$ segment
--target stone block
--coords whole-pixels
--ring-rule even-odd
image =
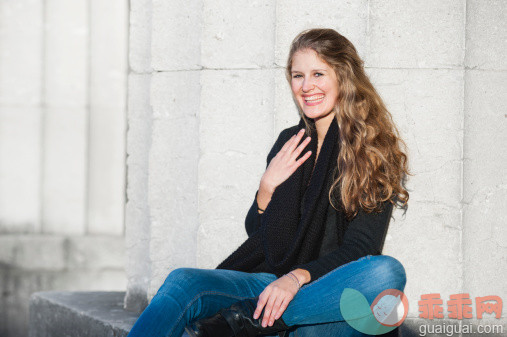
[[[261,70],[204,70],[201,77],[202,90],[201,97],[200,126],[199,194],[199,221],[201,225],[197,234],[198,265],[212,268],[222,258],[224,245],[231,250],[245,239],[244,219],[252,201],[266,167],[266,157],[273,144],[273,125],[274,85],[272,68]],[[210,248],[209,241],[217,242],[217,246]]]
[[[48,107],[84,108],[88,99],[88,75],[89,70],[88,63],[89,22],[88,0],[82,0],[70,2],[63,0],[48,0],[45,4],[45,39],[44,100]]]
[[[76,336],[98,336],[109,337],[126,336],[138,317],[137,314],[124,310],[122,306],[124,292],[63,292],[52,291],[34,293],[30,300],[30,322],[29,337],[53,337],[69,335]]]
[[[291,43],[298,33],[306,29],[313,28],[330,28],[334,29],[351,41],[357,49],[360,56],[364,57],[367,45],[366,35],[368,20],[368,0],[353,1],[339,0],[329,0],[319,1],[318,3],[300,0],[295,1],[291,0],[282,0],[277,2],[276,13],[276,35],[275,58],[276,65],[285,67]]]
[[[97,336],[110,337],[126,337],[139,316],[139,314],[124,310],[122,306],[122,299],[125,292],[52,292],[39,292],[32,295],[30,303],[30,337],[57,337],[69,334],[78,337],[93,337]],[[190,337],[185,331],[181,337]]]
[[[150,250],[151,276],[150,294],[154,294],[167,275],[167,271],[177,266],[195,266],[195,232],[198,226],[197,191],[197,168],[199,157],[199,125],[198,119],[200,86],[198,73],[191,71],[185,72],[158,73],[153,78],[151,89],[151,100],[153,108],[152,140],[149,157],[149,177],[148,183],[151,227],[150,228]]]
[[[198,226],[197,189],[197,166],[199,154],[197,130],[198,126],[196,118],[191,116],[184,116],[179,118],[155,120],[153,124],[153,141],[150,153],[149,194],[150,216],[150,257],[152,278],[150,291],[156,291],[169,270],[177,266],[195,266],[195,232]],[[155,112],[158,107],[154,107]]]
[[[200,93],[200,73],[197,71],[183,71],[179,72],[160,72],[153,75],[151,85],[150,100],[153,111],[153,116],[154,120],[164,119],[170,121],[178,121],[179,118],[186,117],[198,117],[199,113]]]
[[[87,145],[86,109],[77,108],[47,108],[45,112],[44,137],[43,144],[45,150],[43,163],[42,208],[43,232],[48,233],[75,234],[85,234],[86,177]]]
[[[227,219],[240,222],[243,222],[244,218],[239,216],[240,214],[245,215],[253,201],[253,196],[259,187],[261,177],[266,168],[266,162],[267,152],[264,156],[260,155],[248,155],[232,153],[211,153],[201,155],[199,166],[199,207],[200,223],[203,224],[209,221],[225,220]],[[213,241],[219,237],[211,238]]]
[[[459,293],[461,289],[462,257],[460,256],[461,214],[462,129],[456,126],[462,125],[463,115],[462,109],[464,80],[462,71],[457,70],[393,69],[367,69],[372,82],[382,97],[408,147],[409,167],[414,176],[409,176],[407,185],[410,195],[407,212],[404,218],[401,210],[394,211],[395,219],[391,221],[383,253],[399,259],[405,266],[407,273],[407,282],[406,293],[409,299],[410,315],[417,316],[417,301],[423,293],[439,292],[445,295]]]
[[[505,276],[500,266],[504,265],[507,254],[507,230],[505,226],[505,206],[507,202],[507,175],[505,169],[507,162],[507,155],[505,151],[507,144],[507,136],[505,132],[507,125],[503,96],[507,89],[507,76],[503,71],[469,70],[466,72],[464,138],[463,227],[463,244],[465,268],[464,278],[465,284],[464,290],[474,296],[498,295],[505,301],[507,297],[507,286],[504,280]]]
[[[126,269],[128,285],[125,303],[127,309],[138,312],[147,305],[147,292],[149,284],[151,266],[149,260],[150,218],[148,198],[149,155],[151,146],[152,114],[150,103],[150,89],[151,75],[139,75],[130,73],[129,78],[129,89],[127,147],[127,194],[125,224],[125,233],[127,261]]]
[[[266,167],[266,155],[243,155],[210,153],[201,155],[199,167],[199,221],[200,225],[197,235],[197,267],[202,268],[213,268],[239,246],[247,237],[244,223],[246,215],[253,201],[261,179]],[[215,243],[210,246],[210,242]]]
[[[138,117],[144,120],[148,120],[151,118],[152,112],[151,104],[150,100],[151,88],[151,74],[140,74],[130,73],[128,77],[128,119]]]
[[[151,64],[151,44],[152,22],[152,0],[130,0],[129,33],[129,64],[132,71],[136,73],[148,73],[152,71]]]
[[[369,23],[368,38],[369,50],[365,60],[366,66],[371,67],[406,68],[459,68],[463,67],[465,32],[464,28],[465,18],[465,7],[463,1],[447,0],[443,1],[437,0],[422,2],[413,2],[407,3],[394,0],[371,0],[369,4]]]
[[[216,220],[209,220],[202,223],[197,233],[197,259],[199,268],[204,268],[213,269],[233,252],[248,238],[243,221],[227,218],[223,218]],[[208,242],[213,242],[212,246]]]
[[[261,68],[273,66],[274,48],[275,10],[276,2],[268,0],[252,1],[245,0],[233,1],[222,1],[204,0],[203,7],[202,24],[204,28],[202,32],[201,63],[203,67],[227,69],[234,68]]]
[[[0,42],[2,46],[0,50],[0,105],[21,105],[27,107],[34,107],[40,104],[41,100],[43,31],[43,3],[36,0],[20,0],[18,1],[1,1],[0,6]]]
[[[200,112],[200,143],[201,151],[206,154],[212,153],[235,153],[235,155],[263,154],[271,148],[273,136],[272,123],[272,117],[274,94],[273,69],[263,70],[241,70],[219,71],[211,70],[202,72],[201,79],[202,86]]]
[[[492,69],[503,70],[507,69],[507,59],[503,56],[507,54],[507,31],[504,24],[507,20],[507,11],[505,1],[499,0],[491,0],[489,1],[468,1],[466,4],[467,15],[466,28],[466,45],[465,64],[467,68],[476,69]]]
[[[414,192],[410,199],[436,204],[447,209],[460,207],[462,152],[462,129],[458,126],[462,125],[463,115],[463,72],[458,70],[444,70],[433,71],[421,69],[394,70],[384,69],[369,69],[369,76],[382,97],[393,117],[395,123],[400,130],[401,136],[408,146],[409,164],[414,176],[409,178]]]
[[[462,289],[462,282],[463,262],[460,253],[461,247],[460,230],[456,228],[460,225],[460,209],[447,209],[441,205],[421,202],[411,200],[406,215],[402,216],[402,211],[397,209],[393,212],[395,217],[391,221],[383,252],[383,254],[393,256],[403,264],[407,275],[407,284],[404,291],[409,300],[409,315],[416,318],[419,314],[419,302],[421,294],[434,293],[440,293],[443,298],[449,298],[450,294],[460,293]]]
[[[41,112],[39,108],[19,107],[0,107],[0,228],[0,232],[40,232],[40,199],[41,149],[40,145],[41,129]]]
[[[201,52],[202,12],[203,0],[186,2],[183,6],[179,1],[171,0],[152,0],[152,46],[151,50],[152,66],[154,70],[178,70],[201,69]]]
[[[507,181],[507,176],[504,169],[507,162],[507,154],[503,150],[507,143],[507,136],[504,131],[507,121],[502,95],[507,88],[506,81],[507,77],[503,72],[489,71],[474,71],[470,70],[466,72],[465,115],[465,172],[465,203],[475,205],[479,204],[474,198],[482,199],[495,190],[503,190]]]

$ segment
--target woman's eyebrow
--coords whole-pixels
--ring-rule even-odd
[[[316,71],[327,72],[327,70],[325,69],[312,69],[312,71]],[[302,73],[301,71],[297,70],[292,70],[291,73]]]

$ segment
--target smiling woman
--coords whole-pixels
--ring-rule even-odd
[[[295,53],[292,60],[291,83],[292,93],[298,104],[300,109],[306,117],[313,119],[317,128],[319,137],[316,156],[318,157],[323,138],[326,133],[331,122],[335,116],[334,111],[338,97],[338,85],[335,72],[326,62],[321,59],[313,49],[304,49]]]
[[[385,289],[403,290],[407,281],[404,268],[395,258],[382,255],[383,244],[394,204],[405,206],[409,195],[403,185],[408,172],[406,155],[399,149],[402,143],[389,113],[364,72],[363,63],[350,41],[332,29],[312,29],[300,33],[292,43],[287,64],[286,74],[301,117],[298,124],[282,131],[267,157],[267,166],[245,221],[245,229],[250,237],[215,269],[179,268],[171,272],[128,336],[159,336],[180,337],[185,328],[192,337],[222,337],[294,334],[301,336],[363,336],[349,325],[341,314],[340,303],[347,300],[342,295],[347,288],[356,289],[370,304]],[[374,319],[369,331],[380,328]],[[356,303],[344,303],[354,308]]]

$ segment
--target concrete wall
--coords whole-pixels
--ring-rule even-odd
[[[62,0],[18,0],[0,2],[0,303],[0,336],[21,336],[25,334],[28,315],[28,296],[36,290],[124,290],[126,286],[124,270],[124,231],[126,123],[128,0],[105,1],[93,0],[66,1]]]
[[[128,277],[127,308],[141,311],[172,269],[185,266],[213,268],[247,238],[243,221],[265,168],[266,155],[281,129],[298,123],[298,117],[283,72],[290,42],[299,31],[313,27],[335,28],[354,43],[365,62],[367,72],[384,99],[409,147],[410,165],[414,175],[409,182],[411,197],[406,217],[396,210],[387,238],[384,253],[398,258],[406,268],[408,276],[406,291],[410,305],[409,317],[419,316],[418,300],[422,294],[438,292],[445,302],[451,294],[467,292],[472,296],[498,295],[506,299],[507,291],[505,265],[507,229],[504,224],[507,196],[505,110],[501,105],[506,93],[506,35],[505,26],[507,5],[505,1],[452,0],[410,1],[382,0],[340,1],[192,1],[181,7],[177,1],[159,0],[132,0],[131,14],[129,119],[127,233]]]

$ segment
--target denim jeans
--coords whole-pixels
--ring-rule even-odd
[[[187,324],[213,315],[222,308],[226,308],[239,300],[257,297],[269,284],[277,279],[275,275],[270,273],[249,273],[229,270],[217,269],[177,268],[170,273],[150,303],[140,316],[127,337],[181,337]],[[347,336],[367,336],[354,329],[345,322],[340,311],[340,296],[345,288],[352,288],[361,292],[371,305],[378,294],[387,289],[397,289],[403,292],[406,282],[406,276],[404,268],[400,262],[394,258],[386,255],[368,255],[355,261],[342,265],[312,282],[303,286],[289,304],[282,315],[284,322],[291,327],[290,337]]]

